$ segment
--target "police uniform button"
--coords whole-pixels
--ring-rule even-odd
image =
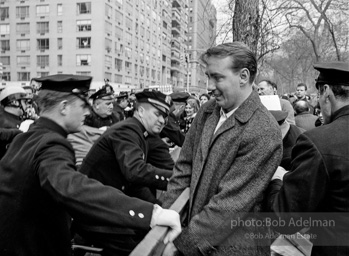
[[[140,218],[144,218],[144,214],[140,213],[138,213],[138,217]]]
[[[167,181],[169,181],[169,178],[166,178]]]
[[[122,186],[121,189],[124,190],[125,190],[125,186]]]
[[[165,180],[166,179],[162,176],[161,175],[161,180]]]
[[[132,210],[130,210],[129,213],[132,217],[133,216],[135,215],[135,212]]]
[[[157,175],[154,176],[156,177],[154,178],[159,179],[159,176]]]

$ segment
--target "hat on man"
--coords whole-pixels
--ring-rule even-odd
[[[114,99],[113,92],[114,91],[111,91],[109,87],[104,86],[96,92],[90,96],[90,100],[91,99],[94,101],[98,99],[105,100],[110,100]]]
[[[318,63],[314,64],[314,69],[318,70],[320,73],[317,79],[316,80],[316,88],[318,88],[320,84],[339,85],[345,85],[349,86],[349,63],[343,62],[329,62],[325,63]]]
[[[186,92],[172,92],[174,93],[170,94],[171,99],[175,102],[181,102],[185,103],[186,101],[190,96],[190,94]]]
[[[126,91],[121,91],[118,96],[115,97],[119,99],[122,98],[127,98],[128,96],[128,92]]]
[[[60,92],[72,93],[73,94],[87,102],[88,102],[86,98],[90,85],[92,78],[91,76],[85,76],[65,74],[57,74],[55,75],[47,76],[45,77],[35,78],[31,79],[42,84],[41,85],[40,90],[50,90]]]
[[[136,98],[137,98],[137,102],[142,103],[142,102],[149,103],[167,115],[168,115],[171,105],[171,97],[162,93],[162,92],[154,90],[144,90],[141,92],[139,92],[135,94]]]

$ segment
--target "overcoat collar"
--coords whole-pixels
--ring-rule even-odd
[[[348,105],[346,106],[345,106],[341,108],[334,113],[331,118],[331,122],[332,122],[340,117],[345,115],[349,115],[349,105]]]
[[[42,117],[41,117],[35,121],[34,124],[38,125],[36,126],[41,126],[58,133],[59,134],[66,138],[68,134],[62,127],[52,120],[48,118]],[[33,127],[35,127],[34,125]]]

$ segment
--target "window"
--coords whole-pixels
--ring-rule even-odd
[[[125,34],[125,40],[129,45],[132,44],[132,34],[127,32]]]
[[[116,57],[115,62],[115,69],[118,69],[116,70],[121,71],[122,70],[122,66],[123,62],[121,59],[117,59]]]
[[[77,66],[90,66],[91,62],[91,55],[86,54],[84,55],[78,55],[76,56]]]
[[[109,37],[112,33],[112,24],[109,22],[105,22],[105,31]]]
[[[82,48],[91,48],[91,37],[80,37],[78,38],[77,39],[77,48],[81,49]]]
[[[21,7],[16,7],[16,18],[24,19],[25,18],[29,18],[29,6],[19,6]]]
[[[57,33],[62,33],[63,31],[62,21],[57,21]]]
[[[137,76],[138,74],[138,66],[136,63],[134,66],[135,75]]]
[[[10,65],[10,56],[0,56],[0,63],[2,63],[4,65]]]
[[[115,27],[115,37],[119,39],[120,40],[122,40],[123,36],[123,30],[121,28],[117,27]]]
[[[125,47],[125,56],[129,58],[133,57],[132,56],[132,51],[130,47]]]
[[[91,20],[78,20],[77,23],[77,31],[91,31]]]
[[[0,24],[0,34],[2,35],[6,35],[10,34],[10,25],[8,24]]]
[[[29,23],[17,23],[16,28],[16,33],[19,34],[26,34],[30,33],[30,28]]]
[[[10,40],[1,40],[1,44],[0,48],[1,46],[1,51],[9,51],[10,49]]]
[[[111,81],[112,74],[108,72],[105,72],[104,79],[108,80],[106,81]]]
[[[131,85],[132,83],[132,77],[126,76],[125,77],[125,84]]]
[[[143,78],[144,75],[144,66],[140,66],[140,73]]]
[[[63,14],[63,9],[62,4],[57,4],[57,15],[60,16]]]
[[[37,33],[42,34],[49,33],[49,22],[37,22]]]
[[[132,63],[127,61],[125,61],[125,69],[129,74],[132,70]]]
[[[105,4],[105,16],[109,19],[113,18],[112,17],[112,7],[107,4]]]
[[[17,65],[25,66],[29,66],[30,64],[30,56],[17,56]]]
[[[116,21],[118,25],[122,25],[123,19],[123,15],[120,11],[116,10],[115,11],[115,21]]]
[[[132,20],[130,18],[126,17],[125,22],[125,24],[128,30],[132,30]]]
[[[37,49],[40,50],[48,50],[49,48],[49,39],[37,39]]]
[[[40,56],[41,55],[37,56],[37,66],[40,67],[48,67],[49,65],[49,56],[47,55],[42,55]]]
[[[115,82],[118,83],[122,83],[122,75],[120,75],[116,74],[115,77]]]
[[[89,71],[77,71],[76,74],[79,75],[86,76],[90,76],[91,74],[91,72]]]
[[[57,47],[60,51],[63,47],[63,45],[62,38],[57,38]]]
[[[11,73],[9,72],[3,72],[2,76],[2,80],[5,81],[11,81]]]
[[[30,72],[17,72],[17,80],[20,81],[30,81]]]
[[[108,53],[111,51],[112,47],[112,40],[106,38],[105,41],[105,48]]]
[[[37,77],[45,77],[49,75],[49,72],[37,72]]]
[[[63,55],[57,55],[57,64],[58,66],[62,66],[63,59]]]
[[[91,13],[91,2],[85,2],[81,3],[77,3],[77,12],[78,16],[80,14],[87,14]]]
[[[0,8],[0,20],[4,20],[9,18],[9,7],[2,7],[4,8]]]
[[[24,39],[22,40],[17,40],[17,51],[25,51],[30,50],[30,40],[28,39]]]
[[[36,7],[36,16],[48,16],[50,11],[49,10],[49,5],[39,5],[37,6]]]
[[[123,48],[123,44],[116,42],[115,43],[115,53],[119,54],[123,54],[124,49]]]
[[[112,66],[112,57],[111,56],[107,56],[106,54],[105,59],[105,66],[111,68]]]

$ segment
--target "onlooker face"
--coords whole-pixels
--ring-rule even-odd
[[[126,98],[122,98],[120,101],[119,106],[123,109],[124,109],[128,106],[128,102],[129,103],[127,98],[125,97]]]
[[[108,116],[112,114],[113,108],[113,101],[111,100],[96,100],[94,109],[96,113],[97,114],[101,117],[103,118]]]
[[[150,104],[144,104],[141,106],[139,106],[139,110],[138,110],[140,118],[147,132],[153,135],[158,134],[161,132],[165,125],[167,120],[167,116],[162,112],[161,111]]]
[[[66,104],[66,112],[64,126],[67,132],[70,133],[74,133],[80,131],[83,124],[84,124],[85,118],[86,116],[90,114],[89,108],[87,104],[84,101],[79,98],[76,99],[72,101],[71,101]]]
[[[259,83],[257,88],[258,90],[258,94],[261,95],[274,95],[274,88],[265,81],[263,81]]]
[[[298,99],[301,99],[305,97],[306,93],[305,87],[303,86],[298,86],[296,90],[296,95]]]
[[[219,58],[212,56],[207,59],[206,73],[209,80],[208,86],[208,90],[212,92],[215,98],[218,105],[223,108],[223,110],[227,112],[232,110],[240,105],[246,98],[241,89],[240,84],[242,78],[241,73],[244,69],[239,71],[235,72],[231,69],[232,64],[232,60],[230,56],[223,58]]]
[[[193,107],[189,104],[188,103],[185,107],[185,111],[187,116],[188,117],[192,116],[195,112]]]
[[[200,104],[202,105],[208,101],[209,99],[204,95],[200,97]]]

